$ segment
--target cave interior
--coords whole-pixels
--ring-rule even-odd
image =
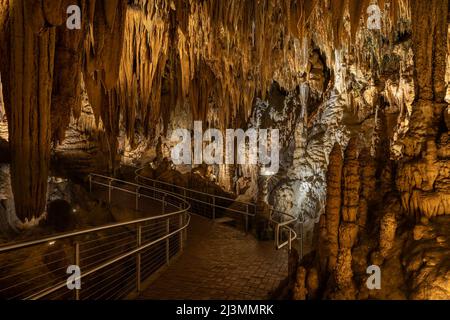
[[[137,218],[133,212],[112,208],[88,193],[91,173],[133,182],[137,168],[147,178],[237,201],[225,206],[238,209],[238,203],[253,203],[255,210],[249,233],[259,241],[273,241],[275,228],[270,222],[275,214],[281,223],[293,217],[287,229],[299,235],[283,260],[289,270],[277,291],[278,297],[297,300],[450,299],[450,2],[446,0],[31,0],[0,0],[0,244],[0,265],[12,258],[1,251],[3,245]],[[218,152],[230,144],[215,137],[214,163],[206,163],[205,142],[197,131],[216,130],[225,141],[226,130],[256,130],[260,138],[268,131],[272,163],[277,162],[276,169],[267,169],[266,163],[238,161]],[[173,150],[181,142],[173,138],[181,128],[189,133],[189,147],[203,149],[203,158],[193,163],[175,163]],[[381,289],[372,289],[367,283],[369,266],[378,267],[382,271]],[[243,154],[262,155],[250,141]],[[220,218],[226,222],[238,219],[231,214]]]

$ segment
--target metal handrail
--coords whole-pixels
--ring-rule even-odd
[[[287,246],[290,251],[292,248],[292,242],[298,239],[298,233],[293,229],[292,225],[298,222],[299,218],[284,212],[273,210],[271,210],[269,220],[269,222],[273,224],[275,228],[275,246],[277,250],[279,250]],[[254,217],[256,216],[256,204],[248,202],[244,202],[220,196],[212,195],[207,193],[177,185],[162,181],[146,177],[147,176],[142,175],[142,171],[148,166],[143,166],[135,171],[135,179],[137,183],[144,181],[152,183],[153,186],[159,184],[174,188],[174,187],[180,189],[183,193],[184,199],[191,200],[208,205],[212,204],[204,201],[187,196],[187,193],[193,193],[215,198],[216,199],[222,199],[240,204],[243,204],[247,206],[247,213],[245,212],[219,206],[216,205],[216,201],[213,201],[213,207],[226,209],[227,210],[249,216]],[[304,217],[302,212],[301,218],[300,257],[303,257],[303,233]],[[276,213],[283,217],[283,221],[278,221],[273,218],[273,213]],[[283,236],[286,230],[288,234],[288,240],[283,241]],[[248,208],[252,207],[254,210],[252,214],[248,214]]]
[[[18,251],[24,249],[50,243],[64,239],[71,239],[75,241],[73,249],[75,258],[74,265],[80,265],[81,258],[80,243],[73,238],[80,236],[96,235],[99,231],[110,231],[122,227],[136,227],[136,246],[132,249],[125,252],[120,252],[112,257],[106,256],[106,261],[97,259],[98,264],[81,273],[73,282],[83,279],[119,262],[125,263],[125,259],[136,255],[136,266],[133,270],[137,279],[136,284],[137,291],[140,291],[141,279],[141,269],[148,266],[140,259],[145,250],[155,246],[160,243],[165,242],[166,262],[170,263],[171,257],[183,250],[183,243],[186,238],[186,233],[191,218],[189,214],[190,204],[182,198],[160,189],[144,186],[113,178],[92,173],[89,177],[89,184],[91,192],[93,185],[97,185],[108,188],[108,199],[111,203],[111,194],[113,190],[136,195],[136,209],[139,209],[139,199],[145,198],[160,202],[162,206],[163,213],[152,217],[138,219],[126,222],[115,223],[73,232],[64,233],[31,241],[8,244],[0,246],[0,254],[4,254]],[[25,299],[40,299],[48,296],[67,286],[67,280],[40,287],[26,295]],[[161,222],[167,226],[165,234],[159,235],[162,231],[158,229],[143,232],[144,228],[158,227]],[[31,270],[27,270],[1,278],[0,280],[20,275],[22,279],[27,277],[23,276]],[[179,234],[179,244],[175,247],[170,247],[170,241]],[[118,237],[124,234],[130,235],[129,232],[116,232],[108,237]],[[130,246],[129,242],[122,244],[130,238],[119,239],[122,245]],[[40,276],[23,281],[20,285],[25,285]],[[116,183],[134,188],[134,191],[113,184]],[[177,210],[166,213],[166,209],[169,205]],[[80,298],[80,291],[75,289],[75,300]],[[86,251],[94,249],[98,251],[106,245],[105,244],[92,248]],[[145,242],[146,237],[158,236],[149,242]],[[8,292],[4,290],[16,287],[14,285],[8,288],[0,288],[0,292]],[[141,192],[145,190],[153,192],[153,196]],[[26,260],[14,264],[22,267]],[[171,226],[176,226],[176,230],[171,230]],[[50,262],[56,264],[60,260]],[[90,259],[92,255],[84,258]],[[98,180],[106,180],[106,183]],[[104,251],[99,253],[104,255]]]

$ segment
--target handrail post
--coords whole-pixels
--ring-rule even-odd
[[[302,217],[301,227],[301,231],[300,248],[300,259],[303,259],[304,241],[304,221]]]
[[[92,192],[92,176],[90,173],[89,178],[89,188],[91,194]]]
[[[279,247],[279,237],[280,229],[279,231],[279,226],[278,223],[275,229],[275,245],[278,250]]]
[[[77,240],[74,244],[74,262],[75,266],[79,268],[80,266],[80,244]],[[75,288],[75,300],[78,301],[80,300],[80,290],[77,288]],[[82,279],[78,280],[81,281],[81,280]]]
[[[249,209],[248,204],[246,204],[246,208],[245,223],[245,232],[248,233],[248,226],[249,220],[248,222],[249,218],[248,220],[249,215],[248,217],[249,213]]]
[[[137,212],[139,209],[139,203],[140,195],[139,190],[140,192],[140,188],[138,185],[136,188],[136,192],[135,207]]]
[[[168,266],[170,263],[170,252],[169,250],[170,240],[168,237],[166,240],[166,262]],[[166,227],[167,236],[170,232],[170,218],[167,218]]]
[[[216,219],[216,200],[215,196],[212,196],[213,202],[212,207],[213,211],[212,209],[212,216],[214,222]]]
[[[137,292],[140,292],[141,290],[141,254],[139,251],[136,256],[136,284]],[[137,247],[139,248],[142,244],[142,225],[139,224],[137,227]]]
[[[182,230],[184,222],[183,221],[183,212],[181,212],[179,218],[179,226],[180,230],[179,234],[180,244],[180,252],[183,251],[183,237],[184,231]],[[182,205],[180,205],[181,210],[182,209]]]

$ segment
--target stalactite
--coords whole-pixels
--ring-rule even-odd
[[[411,0],[413,45],[415,66],[417,69],[417,83],[418,99],[423,100],[433,100],[437,103],[443,103],[446,94],[445,81],[445,76],[447,51],[447,37],[448,29],[447,24],[448,0],[432,0],[428,2],[424,2],[419,0]],[[430,31],[434,33],[430,37]]]
[[[6,77],[2,79],[6,85],[6,102],[10,111],[8,119],[10,138],[11,160],[11,178],[17,216],[23,221],[30,220],[41,215],[45,209],[46,203],[47,177],[49,168],[51,132],[50,110],[53,74],[53,62],[55,42],[55,28],[47,25],[61,12],[58,5],[52,6],[49,2],[44,6],[43,2],[38,0],[28,1],[11,1],[9,24],[9,57],[8,69],[5,73]]]
[[[32,219],[42,214],[46,205],[47,178],[49,167],[51,139],[61,141],[64,137],[64,132],[70,121],[71,112],[76,116],[80,113],[80,73],[83,54],[82,49],[88,21],[95,22],[93,27],[95,40],[91,38],[87,43],[88,58],[85,59],[89,67],[88,79],[94,72],[99,82],[91,81],[87,83],[87,87],[112,89],[117,81],[121,52],[124,17],[127,1],[119,1],[118,9],[112,10],[112,2],[104,1],[97,1],[95,14],[91,11],[95,8],[94,1],[79,1],[83,16],[96,18],[92,20],[84,19],[82,30],[69,31],[64,24],[66,16],[66,10],[70,1],[49,1],[39,0],[27,1],[17,0],[12,2],[9,11],[9,19],[6,24],[3,13],[1,22],[7,26],[2,33],[2,52],[7,59],[2,68],[2,74],[6,95],[5,100],[8,117],[12,166],[11,173],[17,215],[24,221]],[[97,102],[97,115],[101,115],[113,137],[118,136],[118,105],[103,92],[91,90],[93,102]],[[111,154],[115,154],[114,141],[112,141]],[[8,6],[2,3],[2,10]]]
[[[63,24],[61,18],[65,16],[60,14],[59,17],[54,17],[59,19],[56,31],[56,45],[55,49],[54,74],[51,109],[52,140],[56,142],[62,142],[65,137],[65,130],[69,126],[71,114],[78,118],[81,112],[81,71],[82,64],[84,39],[88,28],[88,19],[82,19],[82,30],[68,30],[66,24]],[[80,0],[76,3],[81,9],[82,18],[88,16],[88,9],[86,0]],[[67,8],[70,4],[74,4],[73,1],[67,0],[62,2],[61,8]]]
[[[10,97],[8,93],[9,91],[9,81],[7,81],[9,78],[9,67],[10,63],[9,44],[10,39],[9,34],[10,26],[9,22],[10,10],[10,0],[0,0],[0,54],[1,58],[0,69],[0,75],[2,78],[2,86],[3,100],[5,111],[9,118],[10,106]]]
[[[348,44],[346,39],[350,36],[354,38],[369,1],[333,0],[328,8],[328,2],[291,0],[261,1],[247,1],[231,0],[226,2],[215,0],[201,2],[197,1],[132,0],[126,9],[125,32],[121,63],[118,55],[114,57],[108,55],[122,50],[105,50],[120,44],[120,31],[112,43],[107,35],[112,26],[122,19],[114,9],[121,1],[110,2],[102,0],[97,3],[93,21],[93,34],[87,46],[87,62],[84,70],[94,82],[85,79],[97,116],[101,116],[99,82],[108,90],[112,90],[119,107],[110,109],[120,109],[129,138],[133,139],[135,118],[144,120],[145,131],[149,133],[149,124],[159,120],[168,108],[188,103],[196,120],[206,120],[209,100],[208,92],[214,92],[220,111],[220,127],[226,128],[237,117],[247,119],[250,115],[255,96],[264,98],[274,78],[282,68],[292,72],[283,72],[282,78],[277,76],[277,80],[295,87],[296,83],[290,80],[306,66],[296,60],[304,60],[308,51],[295,49],[294,41],[299,41],[303,45],[313,31],[317,40],[322,38],[322,45],[328,59],[335,59],[330,50],[334,43]],[[160,96],[164,81],[170,81],[169,100]],[[351,18],[351,35],[346,35],[345,14],[348,10]],[[121,66],[104,72],[106,65]],[[399,6],[392,4],[393,11]],[[167,107],[164,103],[173,104]]]

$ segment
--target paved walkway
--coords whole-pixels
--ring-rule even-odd
[[[273,242],[259,242],[253,236],[244,234],[243,232],[193,214],[188,232],[187,246],[178,260],[174,261],[159,277],[144,290],[138,299],[169,300],[204,300],[209,299],[228,300],[251,299],[269,299],[271,294],[287,276],[287,269],[288,255],[286,250],[276,251]]]

